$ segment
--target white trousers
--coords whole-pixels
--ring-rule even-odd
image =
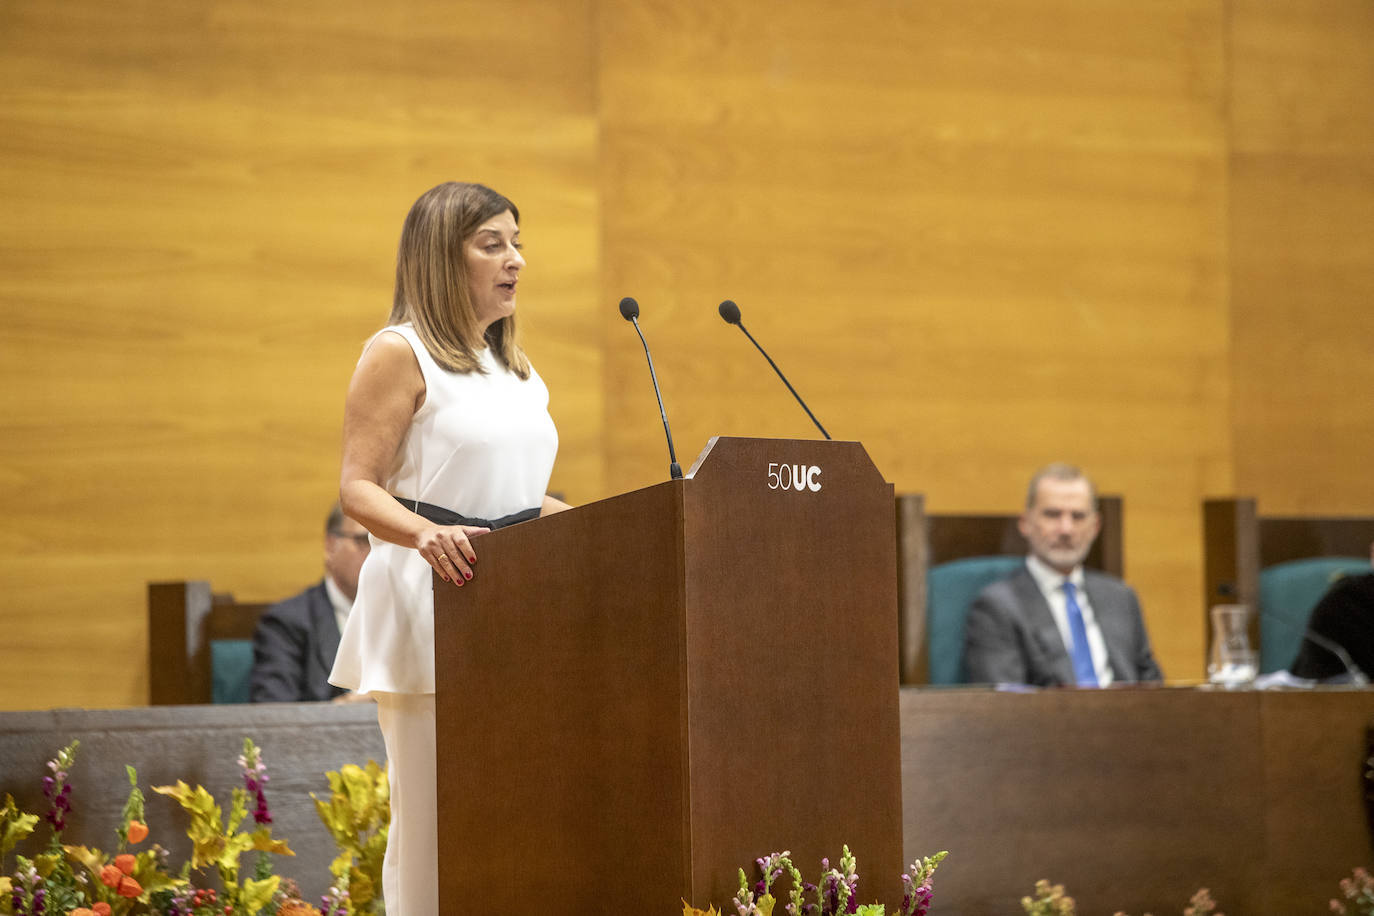
[[[391,801],[391,818],[382,874],[383,896],[388,916],[438,916],[437,847],[436,737],[435,696],[430,694],[373,693],[377,703],[379,724],[384,738],[388,760]]]

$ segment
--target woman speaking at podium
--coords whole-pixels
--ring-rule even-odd
[[[343,428],[341,499],[345,512],[369,530],[372,544],[329,681],[375,698],[389,762],[392,818],[383,871],[383,897],[391,916],[430,916],[438,911],[432,570],[459,587],[473,578],[479,566],[475,543],[488,530],[568,507],[545,495],[557,447],[557,434],[547,409],[548,391],[517,342],[515,320],[517,289],[523,267],[518,210],[507,198],[481,185],[449,182],[429,190],[416,201],[405,220],[399,245],[393,306],[387,324],[366,343],[347,392]]]

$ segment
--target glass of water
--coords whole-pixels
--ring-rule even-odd
[[[1252,613],[1247,605],[1219,605],[1211,608],[1212,637],[1208,668],[1208,679],[1211,684],[1227,688],[1246,687],[1253,682],[1258,672],[1258,662],[1257,653],[1250,644],[1249,630]]]

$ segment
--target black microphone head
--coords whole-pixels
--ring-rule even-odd
[[[639,317],[639,307],[637,301],[631,297],[625,297],[620,300],[619,307],[620,313],[625,320],[631,320]]]
[[[736,325],[740,323],[741,319],[740,309],[734,301],[730,300],[725,300],[719,305],[718,310],[721,316],[727,323]]]

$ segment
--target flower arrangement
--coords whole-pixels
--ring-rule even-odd
[[[148,831],[143,821],[143,796],[137,785],[137,776],[132,767],[126,767],[131,787],[116,834],[117,844],[113,855],[94,848],[66,845],[62,841],[71,804],[70,772],[79,742],[72,742],[47,763],[50,774],[43,779],[44,794],[50,805],[44,819],[51,829],[47,848],[31,859],[16,855],[17,870],[12,878],[0,878],[0,913],[16,916],[45,916],[50,913],[80,916],[121,916],[138,911],[157,892],[176,883],[165,871],[165,851],[157,846],[135,853],[127,850],[147,839]],[[0,862],[37,827],[38,817],[20,813],[7,794],[0,837]]]
[[[271,864],[263,854],[294,855],[287,842],[272,837],[270,816],[263,791],[267,778],[261,755],[251,740],[245,738],[243,755],[238,758],[246,786],[233,789],[229,814],[225,817],[212,795],[200,785],[192,787],[180,780],[173,786],[154,787],[154,792],[174,798],[190,817],[191,825],[188,832],[193,844],[192,860],[184,866],[180,878],[186,885],[169,895],[164,902],[168,916],[197,916],[195,899],[188,898],[190,870],[215,867],[224,890],[224,901],[204,895],[201,906],[222,904],[224,914],[239,913],[254,916],[271,902],[280,885],[280,878],[272,873]],[[259,852],[254,878],[240,881],[240,859],[249,849]],[[256,827],[251,833],[239,829],[247,816],[250,796],[255,801],[254,820]]]
[[[1028,916],[1075,916],[1075,901],[1066,895],[1063,885],[1051,885],[1049,881],[1041,878],[1034,887],[1034,896],[1022,897],[1021,905]]]
[[[42,788],[49,807],[44,817],[20,811],[9,794],[0,810],[0,874],[8,871],[9,856],[45,821],[49,828],[48,844],[32,858],[16,854],[13,873],[0,876],[0,916],[274,916],[376,916],[385,912],[376,893],[390,816],[385,770],[370,761],[367,767],[345,766],[340,773],[327,773],[332,793],[327,801],[315,799],[318,812],[342,852],[331,869],[338,880],[318,909],[302,899],[294,881],[274,874],[273,856],[294,854],[285,840],[273,837],[265,788],[269,778],[261,751],[247,738],[238,761],[245,782],[233,790],[227,816],[208,790],[181,782],[152,790],[176,800],[191,822],[186,833],[193,843],[192,859],[175,872],[169,865],[167,851],[156,844],[136,851],[150,836],[144,813],[145,800],[133,767],[125,767],[131,788],[116,829],[114,852],[62,842],[73,794],[70,775],[79,742],[74,742],[49,761]],[[221,889],[198,886],[212,867]],[[243,867],[245,855],[257,854],[250,876]]]
[[[1070,916],[1075,913],[1075,903],[1073,898],[1066,896],[1063,885],[1052,885],[1047,881],[1042,879],[1035,884],[1034,897],[1029,896],[1021,898],[1023,909],[1033,916]],[[1207,888],[1202,888],[1195,893],[1183,911],[1183,916],[1224,916],[1223,912],[1215,912],[1217,905],[1212,899]],[[1123,911],[1117,911],[1113,916],[1128,916]],[[1148,912],[1143,916],[1152,916]]]
[[[385,771],[370,760],[365,768],[350,764],[326,774],[331,790],[331,797],[326,802],[311,793],[318,814],[341,851],[329,868],[336,882],[325,899],[324,916],[359,916],[384,913],[380,893],[382,863],[386,848],[390,811],[389,784]]]
[[[150,840],[136,769],[125,767],[130,789],[115,830],[113,851],[62,842],[74,796],[71,773],[79,743],[74,741],[50,759],[42,783],[47,809],[42,816],[21,811],[9,794],[0,808],[0,916],[386,916],[379,890],[389,825],[390,801],[386,770],[370,760],[365,767],[350,765],[326,774],[331,791],[327,799],[310,794],[340,853],[329,866],[334,883],[317,908],[304,900],[292,879],[274,874],[273,856],[294,855],[286,841],[274,837],[266,792],[269,776],[261,751],[246,738],[238,761],[244,784],[232,791],[228,816],[207,790],[181,782],[153,790],[175,800],[189,816],[193,855],[178,871],[169,867],[167,850]],[[761,877],[751,882],[741,868],[739,890],[732,901],[738,916],[887,916],[882,903],[861,904],[857,861],[846,845],[836,868],[823,858],[817,883],[806,881],[786,850],[755,860]],[[948,852],[918,859],[902,877],[903,897],[892,916],[928,916],[933,900],[933,874]],[[1341,916],[1374,916],[1374,877],[1363,867],[1339,883],[1343,900],[1330,899],[1330,911]],[[1020,903],[1028,916],[1073,916],[1076,904],[1063,887],[1041,879]],[[1192,896],[1182,916],[1223,916],[1205,887]],[[48,828],[48,843],[30,857],[16,852],[45,823]],[[700,910],[683,901],[683,916],[722,916],[715,907]],[[222,889],[198,886],[212,866]],[[244,876],[243,860],[256,853],[250,878]],[[788,901],[777,907],[784,874]]]
[[[744,870],[739,870],[740,889],[732,901],[739,916],[771,916],[777,904],[772,887],[786,872],[789,884],[788,901],[782,909],[789,916],[840,916],[845,913],[860,916],[885,916],[886,909],[882,903],[859,904],[857,862],[848,847],[843,845],[839,868],[833,868],[828,858],[821,859],[822,874],[817,884],[806,882],[790,857],[790,851],[777,852],[755,861],[762,877],[751,884]],[[943,851],[913,863],[909,873],[902,875],[904,897],[897,911],[898,916],[927,916],[933,899],[932,884],[934,868],[949,854]],[[683,916],[719,916],[717,909],[700,910],[684,901]]]
[[[1342,880],[1339,885],[1345,902],[1334,899],[1330,900],[1330,908],[1332,912],[1341,916],[1352,914],[1359,916],[1374,916],[1374,879],[1365,868],[1354,868],[1351,877]]]

